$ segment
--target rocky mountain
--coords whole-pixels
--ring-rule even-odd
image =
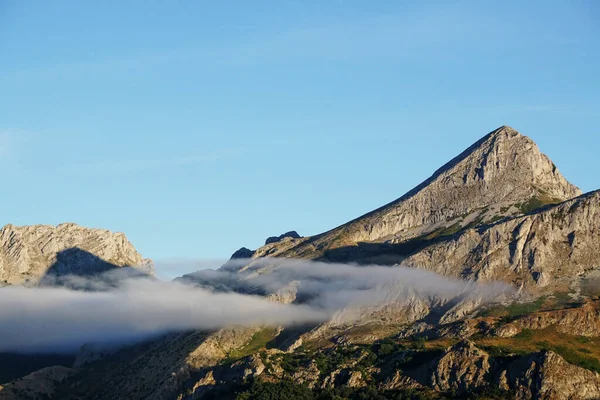
[[[504,281],[519,287],[534,290],[540,290],[548,286],[554,289],[561,285],[569,287],[573,291],[578,291],[583,283],[600,268],[600,191],[595,191],[557,205],[547,207],[527,215],[503,219],[493,224],[462,231],[448,238],[438,241],[411,255],[403,261],[403,265],[413,267],[430,269],[447,276],[455,276],[478,281]]]
[[[40,225],[18,227],[9,224],[0,229],[0,281],[4,284],[23,284],[34,283],[48,275],[65,275],[69,274],[86,275],[103,272],[114,268],[126,266],[135,266],[148,273],[153,274],[153,266],[151,260],[143,259],[123,233],[114,233],[107,230],[86,228],[70,223],[56,226]]]
[[[282,267],[273,260],[290,258],[319,261],[318,269],[336,268],[334,262],[361,265],[369,271],[400,269],[433,272],[446,279],[444,285],[467,282],[480,284],[501,282],[510,294],[485,297],[479,290],[448,291],[438,294],[396,287],[392,281],[376,287],[394,291],[393,300],[337,310],[329,322],[290,327],[268,326],[240,327],[215,331],[174,332],[145,342],[108,351],[85,345],[71,370],[62,370],[67,377],[44,388],[53,398],[68,399],[275,399],[282,398],[325,399],[436,399],[440,398],[531,399],[595,399],[600,397],[600,191],[583,194],[563,177],[552,163],[529,138],[504,125],[485,136],[404,196],[376,210],[320,235],[303,237],[292,231],[266,239],[265,245],[255,250],[240,248],[220,270],[188,275],[179,279],[212,291],[252,293],[280,303],[307,303],[312,301],[295,274],[277,274]],[[69,265],[58,270],[78,270],[78,257],[63,258],[70,248],[78,247],[116,266],[146,264],[122,235],[71,226],[24,228],[6,227],[0,231],[0,268],[17,283],[42,276],[54,265]],[[317,274],[316,281],[335,292],[341,290],[342,275]],[[360,286],[367,286],[368,276],[360,275]],[[13,393],[16,382],[3,385]],[[350,310],[354,319],[341,318]]]
[[[506,126],[502,126],[488,134],[438,170],[428,179],[398,199],[382,207],[323,234],[284,242],[269,243],[255,252],[254,257],[270,256],[312,258],[322,258],[334,261],[353,260],[353,254],[345,255],[346,251],[363,243],[376,243],[399,244],[418,237],[455,232],[466,227],[478,226],[503,216],[521,215],[547,204],[555,204],[581,195],[581,191],[565,179],[548,157],[543,154],[531,139]]]

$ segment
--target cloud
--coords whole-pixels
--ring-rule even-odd
[[[356,265],[281,258],[260,258],[258,259],[241,259],[229,260],[220,270],[205,270],[183,276],[182,281],[195,282],[203,286],[239,292],[273,293],[290,287],[290,282],[295,282],[296,297],[304,299],[305,303],[317,308],[333,311],[345,307],[360,307],[392,302],[402,301],[409,297],[427,298],[431,297],[450,298],[474,294],[488,301],[511,291],[505,283],[482,284],[446,277],[430,271],[399,266],[392,267],[373,265],[360,266]]]
[[[412,268],[331,264],[301,260],[267,258],[255,260],[233,260],[218,270],[204,270],[169,282],[137,277],[121,280],[114,274],[92,279],[79,277],[61,279],[62,287],[9,287],[0,289],[0,351],[32,352],[37,351],[75,351],[85,343],[119,344],[132,342],[168,332],[198,329],[209,330],[233,326],[264,325],[282,326],[323,322],[335,317],[339,320],[340,310],[391,304],[397,304],[399,308],[408,300],[416,298],[427,300],[473,297],[490,300],[507,293],[508,288],[502,284],[482,285],[444,277],[430,272]]]
[[[230,325],[286,325],[321,321],[327,317],[323,312],[301,305],[286,305],[268,301],[260,297],[233,293],[216,293],[180,283],[155,281],[146,279],[126,280],[119,288],[98,292],[92,292],[53,287],[35,288],[11,287],[0,289],[0,351],[20,351],[24,352],[45,351],[73,352],[85,343],[100,343],[113,344],[136,341],[166,332],[199,329],[211,330]]]

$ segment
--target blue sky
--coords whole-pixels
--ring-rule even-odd
[[[400,196],[480,137],[504,123],[533,138],[569,180],[587,191],[600,188],[598,158],[600,143],[600,7],[596,1],[463,1],[459,2],[335,1],[208,2],[198,1],[104,1],[100,2],[0,0],[0,167],[2,171],[1,224],[55,224],[66,221],[124,232],[145,256],[157,259],[227,257],[240,246],[258,247],[266,237],[294,229],[304,236],[325,231]]]

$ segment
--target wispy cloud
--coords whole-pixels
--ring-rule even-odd
[[[303,305],[290,306],[268,301],[257,296],[217,293],[183,284],[142,279],[125,281],[119,288],[103,292],[90,292],[71,290],[64,288],[35,288],[13,287],[0,289],[0,302],[3,306],[0,312],[0,351],[76,351],[83,343],[120,344],[148,338],[156,334],[194,329],[216,329],[226,325],[281,324],[285,325],[319,321],[327,317],[324,313]]]
[[[209,330],[233,326],[256,325],[287,325],[324,322],[334,318],[338,321],[357,320],[356,309],[392,304],[401,309],[407,301],[442,302],[458,297],[462,299],[475,297],[483,302],[511,292],[507,286],[500,284],[480,285],[437,275],[431,272],[412,268],[372,266],[361,267],[342,264],[328,264],[303,260],[275,259],[254,260],[234,260],[219,270],[204,270],[173,282],[164,282],[148,278],[133,278],[121,281],[99,277],[94,279],[75,277],[60,280],[65,287],[40,287],[34,288],[12,287],[0,289],[0,351],[74,351],[85,343],[96,342],[114,344],[132,342],[167,332],[195,329]],[[73,288],[100,290],[93,292],[78,290]],[[241,267],[250,263],[250,267]]]

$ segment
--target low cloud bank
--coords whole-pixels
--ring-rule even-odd
[[[215,293],[185,284],[144,279],[133,279],[124,282],[116,288],[101,292],[92,292],[50,287],[38,288],[10,287],[0,289],[0,351],[36,352],[40,351],[67,352],[76,351],[83,343],[96,342],[110,344],[131,342],[167,332],[195,329],[215,329],[230,325],[270,324],[285,325],[320,321],[328,318],[324,312],[301,305],[286,305],[268,301],[259,297],[232,293]]]
[[[253,293],[264,295],[281,291],[295,291],[296,297],[304,303],[317,308],[331,311],[346,307],[358,307],[393,302],[402,301],[409,297],[417,297],[423,299],[432,297],[448,299],[456,297],[477,296],[484,301],[490,301],[512,293],[512,288],[505,284],[497,282],[482,284],[444,276],[426,270],[396,266],[392,267],[374,265],[360,266],[348,264],[328,263],[304,260],[276,258],[230,260],[220,270],[205,270],[183,276],[180,280],[195,283],[203,287],[209,287],[213,290]]]
[[[49,286],[32,288],[8,287],[0,289],[0,351],[39,352],[73,352],[85,343],[123,344],[133,342],[168,332],[196,329],[211,330],[231,326],[256,325],[289,325],[324,322],[341,309],[399,302],[410,297],[431,298],[452,298],[458,296],[476,296],[490,300],[511,291],[503,284],[481,285],[444,277],[427,271],[401,267],[359,266],[284,259],[260,259],[256,260],[237,260],[228,262],[223,269],[201,271],[170,282],[130,275],[124,280],[116,273],[94,278],[70,277],[60,279],[61,287]]]

